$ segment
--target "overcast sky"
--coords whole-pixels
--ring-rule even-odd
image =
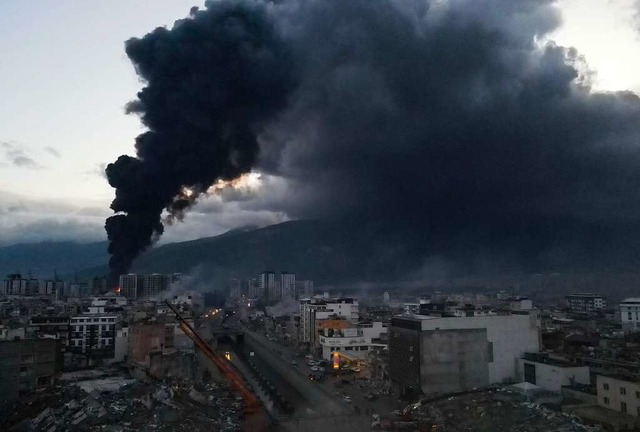
[[[98,2],[59,0],[42,0],[35,2],[5,0],[0,3],[0,217],[0,244],[5,244],[52,239],[92,240],[105,238],[103,226],[113,194],[103,175],[104,166],[122,154],[133,154],[133,140],[142,130],[138,118],[124,113],[124,105],[134,98],[141,85],[124,50],[124,41],[133,36],[141,36],[158,26],[171,26],[176,19],[184,17],[196,2],[189,0],[117,0]],[[560,45],[576,47],[585,57],[589,67],[597,72],[593,82],[596,90],[631,90],[640,94],[640,25],[634,0],[567,0],[558,2],[564,24],[550,36]],[[163,241],[173,241],[217,234],[236,226],[251,224],[263,225],[285,220],[287,214],[242,205],[242,201],[223,202],[215,198],[201,204],[208,211],[198,212],[198,205],[185,223],[169,227]],[[213,217],[209,209],[219,205]]]

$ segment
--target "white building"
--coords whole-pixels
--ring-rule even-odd
[[[333,353],[336,352],[351,359],[364,359],[367,353],[374,348],[387,348],[386,344],[380,342],[381,336],[387,332],[387,327],[381,322],[375,322],[369,325],[344,329],[342,331],[343,336],[337,337],[330,337],[326,335],[319,335],[318,339],[322,350],[322,358],[330,361],[333,357]]]
[[[607,300],[605,296],[592,293],[577,293],[566,296],[567,305],[573,312],[595,312],[601,310],[606,309],[607,305]]]
[[[95,297],[91,297],[90,302],[91,300],[91,306],[95,307],[116,306],[125,306],[129,303],[126,297],[111,295],[105,295],[107,296]]]
[[[114,347],[114,355],[113,362],[121,362],[126,360],[129,349],[129,331],[128,327],[124,327],[124,328],[117,330],[115,338]]]
[[[517,377],[517,359],[522,358],[526,352],[540,352],[540,324],[536,312],[520,312],[506,315],[475,317],[449,317],[401,316],[394,317],[389,331],[389,348],[391,361],[389,367],[390,377],[393,383],[403,392],[445,393],[483,387],[493,383],[514,382]]]
[[[597,383],[597,391],[598,405],[621,413],[629,414],[636,417],[640,417],[640,384],[637,380],[627,377],[616,375],[597,375],[596,381]]]
[[[590,374],[588,366],[578,366],[572,365],[567,362],[549,357],[549,355],[544,353],[527,353],[524,357],[517,360],[518,364],[518,381],[522,381],[530,383],[549,391],[560,393],[563,386],[568,386],[574,384],[590,384]]]
[[[622,327],[625,333],[632,332],[640,331],[640,298],[627,298],[620,303],[620,315]]]
[[[340,298],[328,300],[312,298],[314,299],[300,299],[300,324],[299,339],[303,342],[309,343],[313,346],[317,339],[317,322],[334,318],[345,318],[355,325],[358,322],[359,316],[357,299],[349,298]]]
[[[84,354],[91,358],[113,359],[115,354],[115,347],[116,327],[119,320],[119,314],[104,313],[104,307],[89,307],[89,312],[76,316],[70,317],[70,332],[69,347],[70,351],[80,354]]]
[[[345,297],[346,298],[339,298],[327,300],[325,301],[326,313],[329,315],[336,315],[339,317],[343,317],[355,324],[359,321],[359,304],[357,299]]]

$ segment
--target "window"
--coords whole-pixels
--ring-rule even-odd
[[[609,399],[608,397],[604,397],[604,403],[605,405],[609,405]]]
[[[640,391],[636,391],[636,398],[640,399]]]
[[[603,385],[603,389],[608,391],[609,389],[609,385],[608,383],[604,383]]]
[[[620,408],[622,413],[627,413],[627,406],[626,402],[621,402],[621,404]]]
[[[624,387],[620,387],[620,394],[622,395],[626,395],[626,388]]]

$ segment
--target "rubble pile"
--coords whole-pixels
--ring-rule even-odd
[[[505,394],[509,391],[503,389],[495,389],[449,397],[428,399],[407,406],[402,410],[393,411],[390,416],[382,417],[376,414],[372,418],[372,429],[383,430],[394,430],[444,432],[494,432],[498,431],[511,432],[573,432],[577,431],[592,432],[603,431],[599,426],[589,426],[582,424],[579,418],[565,413],[554,411],[539,405],[518,400],[517,395]]]
[[[114,432],[137,431],[223,431],[230,432],[242,430],[241,421],[243,406],[242,399],[234,395],[226,384],[201,384],[188,379],[175,379],[159,381],[139,380],[123,380],[120,387],[111,386],[106,392],[104,386],[93,387],[90,382],[59,385],[45,397],[32,396],[30,401],[29,420],[21,420],[15,419],[9,430],[21,431],[25,430],[54,432],[63,431],[105,431]]]

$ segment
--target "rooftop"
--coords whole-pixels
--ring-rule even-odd
[[[622,301],[621,304],[630,303],[640,303],[640,297],[630,297],[632,298],[627,298]]]

